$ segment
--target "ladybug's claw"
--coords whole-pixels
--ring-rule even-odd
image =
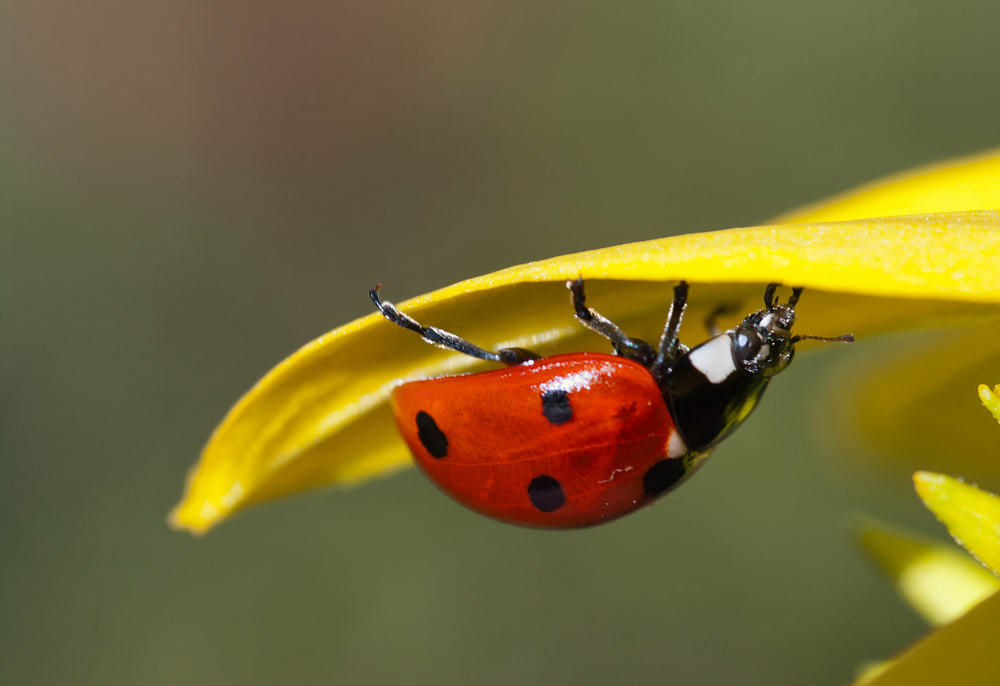
[[[774,309],[778,304],[777,298],[775,297],[776,291],[782,284],[778,283],[770,283],[766,288],[764,298],[766,309],[770,311]],[[793,287],[792,293],[785,307],[794,308],[798,302],[804,289],[803,287]]]
[[[803,291],[803,287],[794,287],[792,294],[789,299],[787,303],[787,307],[794,308],[797,304],[800,298]]]
[[[773,309],[777,303],[776,300],[775,295],[777,288],[782,285],[779,283],[770,283],[766,288],[764,298],[765,305],[767,310],[773,310]]]

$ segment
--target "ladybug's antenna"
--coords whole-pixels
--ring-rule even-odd
[[[790,339],[790,343],[794,344],[801,340],[815,340],[825,342],[834,342],[853,343],[855,340],[853,334],[845,334],[837,337],[823,337],[811,335],[798,335],[794,336]]]

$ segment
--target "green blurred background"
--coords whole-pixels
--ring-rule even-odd
[[[168,530],[164,521],[203,442],[230,405],[267,369],[314,336],[371,311],[366,290],[378,280],[398,300],[515,263],[628,241],[749,224],[889,172],[997,145],[1000,4],[992,1],[556,2],[66,2],[14,0],[3,11],[2,224],[0,679],[4,684],[843,684],[862,660],[890,655],[924,633],[924,627],[852,547],[846,532],[853,512],[868,511],[936,531],[912,497],[882,495],[827,435],[811,430],[827,382],[842,361],[894,349],[878,341],[804,357],[775,386],[754,419],[723,446],[698,478],[659,504],[606,527],[569,534],[523,530],[486,520],[457,507],[414,471],[348,491],[324,492],[247,512],[200,540]]]

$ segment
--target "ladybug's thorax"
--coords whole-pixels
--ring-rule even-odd
[[[770,378],[787,367],[794,353],[793,340],[790,329],[795,319],[794,307],[773,304],[767,308],[753,313],[733,329],[715,336],[682,354],[666,372],[661,382],[664,398],[670,408],[678,429],[688,446],[695,450],[707,450],[730,434],[751,412],[768,386]]]

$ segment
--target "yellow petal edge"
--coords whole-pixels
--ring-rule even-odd
[[[982,403],[998,422],[1000,422],[1000,385],[995,386],[992,390],[984,384],[980,384],[977,390]]]
[[[924,213],[951,212],[1000,208],[1000,148],[959,158],[935,163],[875,181],[818,203],[801,208],[777,217],[775,223],[850,220],[865,217],[905,215]]]
[[[1000,644],[1000,594],[994,594],[961,617],[928,635],[906,650],[881,673],[862,682],[867,686],[991,686],[1000,682],[1000,664],[997,659],[996,647]]]
[[[883,664],[880,669],[863,674],[856,682],[856,686],[936,686],[942,684],[983,685],[1000,683],[1000,664],[996,657],[996,647],[1000,641],[1000,593],[993,592],[966,612],[904,651],[899,657]],[[919,472],[914,475],[915,489],[925,504],[946,526],[953,537],[996,574],[1000,555],[1000,498],[948,476],[929,472]],[[891,554],[896,564],[908,555]],[[943,591],[950,593],[952,589],[945,588],[931,593]],[[938,582],[949,583],[941,577]]]
[[[859,541],[872,558],[892,579],[900,595],[930,624],[936,626],[951,622],[1000,589],[1000,579],[955,547],[931,542],[881,526],[870,525],[859,530]]]
[[[925,504],[946,527],[953,538],[996,574],[1000,574],[1000,497],[949,476],[927,472],[917,472],[914,476],[914,483],[918,494]]]
[[[707,310],[722,301],[756,309],[765,283],[775,280],[807,287],[807,306],[799,319],[802,332],[837,335],[848,331],[860,335],[952,318],[995,314],[1000,300],[1000,272],[994,266],[1000,251],[1000,211],[981,211],[824,223],[774,225],[687,235],[612,247],[525,264],[469,280],[402,303],[401,308],[423,322],[456,332],[482,346],[521,345],[549,354],[572,349],[605,349],[607,344],[582,330],[572,317],[564,282],[581,275],[588,281],[588,300],[634,335],[656,339],[674,282],[682,278],[696,284],[683,336],[691,336]],[[168,520],[173,527],[201,534],[243,506],[316,487],[350,484],[408,466],[411,458],[395,432],[387,402],[391,389],[403,380],[484,368],[473,360],[422,344],[415,336],[372,314],[339,328],[304,346],[266,375],[234,407],[216,429],[188,477],[186,493]],[[1000,200],[984,196],[982,207],[1000,207]],[[1000,164],[989,169],[1000,188]]]

